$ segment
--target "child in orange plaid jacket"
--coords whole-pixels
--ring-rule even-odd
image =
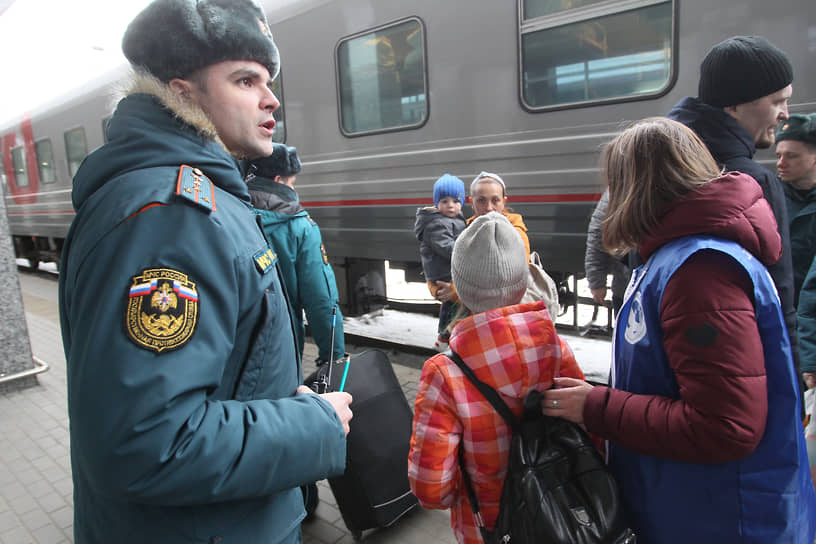
[[[492,212],[475,219],[456,241],[451,264],[453,280],[462,303],[473,314],[454,323],[449,346],[473,369],[479,379],[496,389],[517,416],[521,416],[524,399],[529,391],[549,389],[555,376],[584,377],[570,348],[556,333],[553,322],[543,302],[519,304],[527,286],[527,264],[523,242],[510,222],[499,213]],[[470,508],[457,459],[459,448],[464,448],[465,465],[477,495],[486,528],[492,531],[498,512],[501,491],[507,468],[511,431],[502,418],[449,358],[440,353],[425,362],[416,400],[408,468],[411,489],[425,508],[451,509],[451,524],[459,544],[479,544],[482,539]]]

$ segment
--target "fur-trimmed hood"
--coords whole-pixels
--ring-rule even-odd
[[[167,86],[151,76],[136,74],[122,87],[126,96],[120,100],[106,128],[107,143],[86,157],[74,179],[72,197],[74,207],[78,210],[93,193],[111,179],[131,171],[159,167],[175,167],[189,165],[200,169],[213,183],[248,203],[250,199],[238,161],[231,156],[217,136],[213,125],[200,107],[180,100]]]
[[[134,71],[121,90],[121,98],[137,94],[145,94],[153,96],[166,108],[175,114],[177,118],[194,128],[204,138],[218,142],[222,147],[226,148],[219,138],[215,127],[202,108],[190,101],[183,100],[175,93],[171,91],[169,85],[144,72]]]

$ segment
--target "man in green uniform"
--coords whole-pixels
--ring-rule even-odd
[[[64,245],[59,300],[68,376],[68,398],[77,544],[210,543],[298,543],[304,513],[299,485],[343,472],[351,397],[343,392],[316,395],[301,385],[300,361],[274,252],[259,227],[236,158],[249,159],[272,153],[273,111],[280,105],[268,86],[279,70],[279,56],[263,12],[252,0],[155,0],[134,19],[124,35],[123,51],[136,72],[126,97],[120,101],[107,127],[108,143],[87,157],[75,178],[72,198],[77,214]]]
[[[776,133],[777,172],[783,182],[790,226],[795,292],[800,342],[801,364],[803,379],[807,388],[816,387],[816,260],[816,164],[816,114],[803,115],[794,114],[778,126]],[[808,444],[812,465],[816,455],[813,441],[809,439]],[[816,420],[811,425],[810,435],[816,434]]]
[[[783,185],[788,213],[794,274],[794,288],[795,300],[798,301],[802,284],[816,252],[816,114],[804,115],[796,114],[779,124],[776,133],[776,141],[777,171]]]
[[[303,323],[304,310],[313,337],[318,349],[318,364],[343,358],[345,353],[343,318],[338,306],[338,296],[335,277],[324,247],[319,227],[300,203],[298,195],[294,187],[295,181],[302,168],[296,148],[277,143],[272,154],[264,158],[253,160],[247,180],[253,206],[258,210],[265,232],[277,251],[282,274],[295,315],[296,335],[301,354],[304,346],[305,329]]]

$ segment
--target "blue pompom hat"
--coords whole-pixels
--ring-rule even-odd
[[[464,183],[461,179],[448,173],[446,173],[439,178],[434,184],[433,196],[434,202],[434,206],[438,207],[439,202],[442,198],[451,197],[458,199],[460,203],[464,203],[465,197]]]

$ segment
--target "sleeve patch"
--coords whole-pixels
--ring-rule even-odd
[[[320,248],[320,249],[322,256],[323,261],[325,265],[328,265],[328,257],[323,243],[321,243]]]
[[[144,349],[160,353],[181,348],[191,339],[196,328],[200,302],[195,283],[189,280],[187,275],[176,270],[165,268],[154,268],[145,270],[133,277],[129,286],[125,320],[125,329],[128,336],[136,345]]]
[[[214,187],[212,182],[203,173],[200,169],[185,165],[181,165],[177,181],[176,194],[184,199],[197,205],[211,212],[216,210],[214,195]]]
[[[253,256],[257,269],[263,274],[265,274],[273,268],[277,259],[276,255],[271,248],[267,248],[258,252]]]

